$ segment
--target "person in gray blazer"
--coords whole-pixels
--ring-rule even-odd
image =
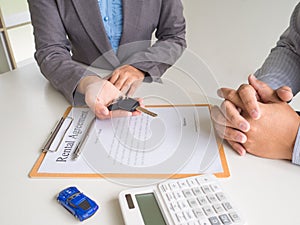
[[[159,81],[164,72],[179,58],[186,47],[186,42],[185,38],[186,28],[181,0],[114,0],[108,1],[98,0],[28,0],[34,32],[36,50],[35,57],[42,73],[56,89],[60,91],[72,105],[77,105],[80,99],[84,99],[86,104],[92,109],[98,118],[109,118],[111,115],[106,106],[123,93],[132,93],[141,81]],[[101,79],[89,66],[113,71],[109,79]],[[154,33],[156,40],[153,44],[151,40]],[[127,112],[121,115],[132,115]]]
[[[243,84],[236,90],[229,88],[221,88],[218,92],[219,96],[225,98],[220,107],[216,106],[212,108],[212,116],[218,135],[223,138],[241,155],[245,155],[247,152],[261,157],[290,160],[295,164],[300,165],[300,117],[287,102],[291,100],[300,90],[300,3],[298,3],[291,17],[290,24],[286,31],[282,34],[276,46],[271,52],[261,67],[255,74],[248,77],[249,84]]]

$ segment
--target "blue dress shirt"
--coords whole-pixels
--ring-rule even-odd
[[[105,29],[106,30],[106,34],[115,53],[117,52],[122,34],[123,19],[122,4],[122,0],[98,0],[100,11]]]

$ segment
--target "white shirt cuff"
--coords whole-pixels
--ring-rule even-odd
[[[293,151],[292,159],[292,163],[299,165],[300,165],[300,126],[299,126],[297,135]]]

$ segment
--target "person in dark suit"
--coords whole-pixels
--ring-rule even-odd
[[[183,7],[180,0],[113,0],[109,1],[99,0],[28,0],[32,23],[34,30],[35,43],[36,47],[35,57],[42,73],[51,83],[54,87],[62,93],[70,103],[76,104],[77,96],[83,95],[86,103],[95,113],[98,118],[107,118],[111,116],[107,108],[107,104],[116,98],[122,93],[132,93],[139,82],[146,81],[158,81],[162,75],[180,56],[186,47],[185,35],[186,31],[185,20],[183,14]],[[109,79],[102,79],[94,72],[87,68],[91,66],[113,71]],[[155,43],[150,42],[154,33],[156,38]],[[132,115],[126,111],[126,115]]]

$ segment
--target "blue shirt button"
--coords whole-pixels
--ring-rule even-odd
[[[109,16],[105,16],[104,19],[105,22],[107,22],[109,18],[107,17]]]

